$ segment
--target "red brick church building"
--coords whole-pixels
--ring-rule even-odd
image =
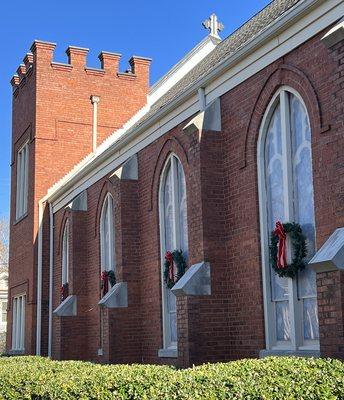
[[[279,354],[319,355],[344,358],[344,236],[344,121],[344,4],[342,0],[275,0],[222,41],[218,33],[223,27],[214,14],[204,24],[210,33],[154,85],[149,85],[150,58],[133,56],[128,71],[119,71],[120,53],[100,52],[100,69],[86,66],[87,49],[71,46],[67,50],[68,62],[54,61],[55,44],[36,40],[12,79],[13,105],[11,217],[7,353],[48,355],[56,359],[78,359],[114,363],[165,363],[186,366],[197,363]],[[272,268],[269,255],[270,234],[277,221],[299,223],[307,243],[306,266],[292,277],[281,277]],[[180,258],[169,265],[165,253],[183,250]],[[287,235],[286,247],[289,265],[296,253]],[[181,259],[188,266],[183,276]]]

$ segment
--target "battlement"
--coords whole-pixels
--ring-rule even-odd
[[[27,53],[23,59],[23,63],[20,64],[15,74],[10,81],[14,92],[27,78],[35,69],[40,68],[41,70],[52,69],[59,71],[69,72],[76,71],[80,73],[91,75],[105,75],[121,79],[131,79],[147,80],[147,88],[149,84],[149,68],[152,60],[146,57],[132,56],[128,62],[130,67],[122,72],[119,66],[122,54],[104,51],[101,51],[98,57],[101,65],[97,68],[87,66],[87,56],[90,49],[76,46],[69,46],[66,51],[67,57],[67,62],[62,62],[54,61],[54,51],[56,47],[55,43],[37,40],[35,40],[30,48],[31,52]]]

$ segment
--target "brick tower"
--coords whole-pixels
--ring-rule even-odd
[[[11,194],[11,229],[9,266],[11,271],[9,285],[7,351],[14,353],[36,354],[37,258],[38,202],[46,193],[48,188],[62,177],[76,164],[112,133],[126,122],[146,104],[149,87],[149,71],[150,59],[133,56],[129,61],[131,68],[128,72],[119,72],[120,54],[105,52],[100,53],[101,68],[90,68],[85,65],[88,49],[71,46],[67,48],[68,63],[53,62],[53,55],[55,44],[36,40],[11,81],[13,89],[13,112]],[[48,284],[44,276],[47,271],[48,260],[43,259],[43,298],[47,299]],[[42,303],[43,331],[47,323],[47,301]],[[15,318],[26,315],[16,326],[17,331],[13,332],[12,325],[13,314]],[[97,103],[96,128],[98,136],[94,137],[94,102]],[[46,354],[46,343],[41,341],[42,354]],[[26,333],[21,335],[18,329]],[[25,313],[21,312],[25,307]]]

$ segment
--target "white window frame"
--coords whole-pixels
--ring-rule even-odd
[[[12,351],[25,351],[25,320],[26,298],[26,294],[20,294],[12,298]]]
[[[61,273],[62,285],[70,283],[69,282],[69,222],[68,219],[65,223],[63,234],[62,243],[62,248],[61,267]]]
[[[268,230],[267,193],[265,175],[265,144],[268,126],[278,100],[280,101],[281,113],[282,141],[282,147],[286,148],[282,155],[285,172],[283,178],[283,187],[287,189],[284,192],[285,215],[286,221],[292,221],[294,212],[290,187],[292,187],[292,168],[290,160],[291,148],[290,123],[289,119],[290,115],[289,110],[289,106],[286,92],[289,92],[298,98],[304,107],[309,117],[308,109],[299,93],[292,88],[287,86],[282,86],[273,96],[262,119],[257,146],[257,163],[260,222],[263,289],[266,350],[272,350],[303,351],[319,351],[319,341],[316,340],[307,342],[303,340],[302,329],[303,325],[301,308],[297,298],[297,280],[288,278],[288,291],[293,294],[289,297],[290,311],[291,338],[290,343],[281,343],[276,340],[276,328],[275,315],[271,299],[270,270],[269,251],[268,244],[270,239]],[[289,134],[285,131],[289,129]]]
[[[177,342],[171,342],[170,331],[170,321],[167,306],[167,290],[164,280],[164,265],[166,249],[165,245],[166,241],[165,237],[164,192],[166,175],[171,162],[172,178],[172,184],[173,188],[172,192],[173,202],[173,213],[175,218],[173,219],[174,249],[180,248],[181,236],[179,230],[179,224],[176,219],[178,203],[177,194],[178,196],[177,169],[177,165],[175,165],[176,161],[179,162],[185,178],[185,175],[183,165],[177,155],[172,152],[167,159],[160,177],[159,190],[159,215],[160,237],[161,265],[161,277],[162,299],[162,314],[163,336],[163,349],[168,350],[177,351]]]
[[[17,152],[17,160],[16,158],[17,166],[16,194],[16,220],[24,216],[27,212],[28,189],[29,151],[29,145],[28,140]]]
[[[100,220],[100,246],[101,258],[101,271],[109,271],[111,270],[115,272],[116,267],[115,260],[115,243],[114,220],[114,201],[112,196],[109,192],[105,198],[103,202]],[[109,231],[109,248],[106,250],[105,241],[105,223]],[[108,258],[110,261],[110,265],[106,267],[105,262],[106,258],[105,256],[105,252],[108,252]],[[105,213],[106,205],[107,207],[107,213]]]
[[[1,317],[0,326],[2,326],[5,328],[4,330],[6,330],[7,316],[7,297],[5,298],[0,299],[1,305]],[[0,329],[0,332],[3,331],[3,329],[4,328]]]

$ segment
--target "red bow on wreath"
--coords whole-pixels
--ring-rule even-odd
[[[286,268],[287,264],[286,251],[286,234],[283,227],[282,223],[278,220],[276,223],[275,231],[274,229],[274,234],[278,236],[278,248],[277,263],[277,267],[280,268]]]
[[[115,272],[112,270],[104,270],[101,274],[101,288],[103,291],[102,296],[105,296],[109,290],[109,288],[113,287],[116,283],[116,279]],[[111,285],[110,287],[108,286]]]
[[[171,289],[174,285],[184,274],[187,267],[186,260],[183,254],[183,250],[174,250],[173,252],[167,251],[165,255],[164,270],[163,277],[164,275],[164,281],[167,287]]]
[[[68,283],[66,283],[62,285],[60,289],[61,301],[64,301],[68,296],[69,289],[68,284]]]
[[[101,284],[103,292],[103,297],[108,291],[109,286],[108,277],[108,273],[107,271],[103,271],[101,274]]]
[[[165,255],[165,259],[168,264],[169,264],[168,269],[168,277],[169,281],[174,283],[174,261],[173,256],[171,252],[167,251]]]

